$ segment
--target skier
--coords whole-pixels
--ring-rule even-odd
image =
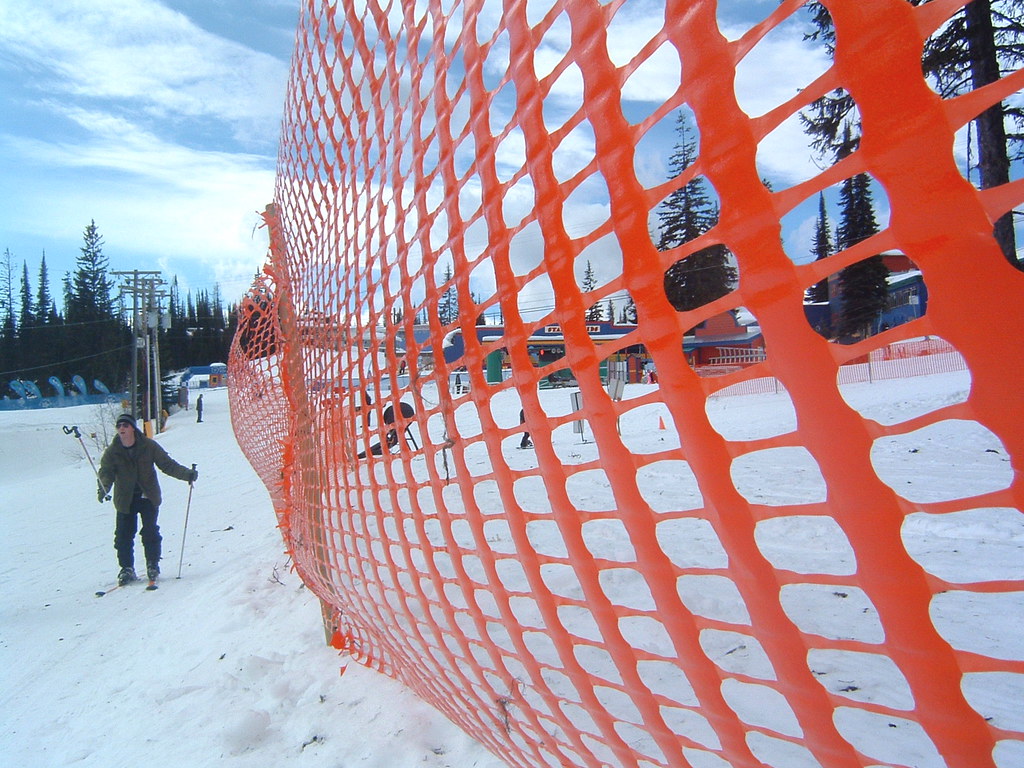
[[[202,423],[203,407],[203,396],[204,395],[200,394],[197,399],[196,403],[197,419],[197,423]]]
[[[524,431],[519,448],[521,449],[525,449],[533,447],[531,436],[529,431]],[[521,409],[520,414],[520,424],[525,424],[525,413],[524,409]]]
[[[172,459],[161,445],[141,433],[132,415],[125,413],[116,418],[117,436],[103,453],[98,474],[98,499],[102,504],[112,486],[116,518],[114,544],[120,568],[118,584],[123,585],[137,579],[134,567],[134,541],[140,516],[142,522],[141,535],[147,566],[147,576],[151,583],[158,577],[161,552],[161,538],[157,521],[161,492],[155,469],[159,468],[165,474],[190,483],[196,482],[198,471],[181,465]]]

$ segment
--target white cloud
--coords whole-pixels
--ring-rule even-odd
[[[803,40],[805,25],[796,17],[791,17],[767,33],[739,63],[736,68],[735,91],[740,107],[751,117],[760,116],[795,96],[831,66],[831,60],[822,46]]]
[[[275,139],[287,75],[287,63],[203,31],[186,17],[152,0],[106,0],[102,4],[84,0],[38,0],[32,3],[10,3],[0,6],[0,45],[17,61],[50,75],[44,80],[47,91],[79,99],[107,100],[142,109],[155,119],[176,121],[180,118],[211,118],[228,124],[237,140],[266,143]]]
[[[25,112],[24,126],[15,119],[0,137],[0,151],[11,160],[6,170],[9,183],[0,224],[15,250],[30,256],[29,248],[42,243],[55,275],[71,268],[83,226],[94,218],[104,237],[112,269],[163,269],[168,276],[178,274],[183,289],[221,284],[226,296],[243,292],[266,254],[266,234],[257,213],[273,198],[275,152],[288,73],[286,54],[279,59],[214,35],[156,0],[35,0],[31,3],[0,2],[0,69],[12,85],[4,107]]]
[[[92,128],[93,138],[78,144],[57,144],[25,139],[4,139],[4,151],[15,153],[32,167],[38,182],[27,177],[19,181],[19,193],[9,214],[23,231],[73,239],[89,219],[95,219],[108,245],[107,253],[115,251],[131,256],[143,254],[156,259],[171,273],[196,272],[200,264],[213,281],[248,283],[266,253],[266,234],[253,233],[260,212],[273,196],[274,173],[266,157],[198,151],[167,143],[127,122],[104,114],[70,111],[68,116]],[[84,177],[92,180],[84,184],[70,180]]]

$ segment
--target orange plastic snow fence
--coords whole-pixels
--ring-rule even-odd
[[[975,519],[996,520],[1021,540],[1024,385],[1019,309],[1024,305],[1024,275],[1010,264],[993,235],[993,224],[1024,199],[1021,179],[980,191],[959,171],[955,139],[977,115],[1024,86],[1021,71],[955,98],[940,99],[921,73],[922,46],[964,3],[938,0],[917,7],[903,0],[829,1],[836,46],[792,67],[802,2],[747,4],[769,15],[739,32],[712,0],[409,1],[304,0],[286,107],[274,203],[265,212],[271,247],[266,271],[245,300],[229,366],[232,414],[239,442],[270,491],[288,550],[305,583],[322,599],[335,646],[406,684],[512,766],[1002,766],[1024,766],[1021,564],[987,557],[954,574],[910,541],[922,528],[947,530],[928,541],[955,563],[959,536]],[[939,336],[966,361],[964,397],[892,424],[847,402],[837,380],[840,367],[902,340]],[[879,252],[900,255],[916,266],[928,294],[923,316],[840,344],[813,328],[803,297],[810,287]],[[779,172],[771,158],[786,136],[801,136],[798,113],[839,88],[852,97],[859,148],[826,170]],[[791,230],[858,173],[872,178],[880,232],[823,260],[812,261]],[[997,481],[978,487],[952,459],[947,473],[964,472],[963,494],[930,494],[909,463],[903,475],[878,469],[887,452],[942,451],[963,431],[984,436]],[[765,359],[708,378],[691,366],[691,329],[734,309],[731,316],[755,320]],[[731,434],[714,419],[712,395],[738,383],[774,376],[791,421],[767,433]],[[727,246],[738,274],[733,289],[712,302],[678,312],[666,295],[665,274],[675,263],[717,243]],[[657,210],[673,191],[698,178],[718,203],[718,222],[697,239],[659,251]],[[666,180],[680,112],[690,115],[697,158],[681,173]],[[655,364],[657,383],[628,385],[620,399],[608,384],[632,357]],[[777,79],[805,76],[770,104]],[[610,305],[620,332],[597,334]],[[548,392],[556,372],[575,389]],[[526,430],[535,449],[516,450]]]

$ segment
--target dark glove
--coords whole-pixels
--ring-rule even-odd
[[[97,489],[97,497],[99,502],[102,503],[106,500],[106,492],[102,486],[98,484]]]
[[[199,475],[198,470],[193,468],[189,479],[190,484],[195,482],[198,478]]]

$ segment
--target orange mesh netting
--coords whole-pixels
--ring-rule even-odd
[[[646,25],[621,25],[640,0],[554,0],[551,4],[438,0],[419,2],[304,1],[283,130],[275,201],[265,214],[271,245],[266,273],[245,301],[229,369],[233,421],[243,449],[270,491],[287,546],[303,579],[322,600],[336,646],[407,685],[513,766],[1017,766],[1024,765],[1024,719],[992,699],[1024,692],[1019,636],[1024,581],[1018,561],[976,578],[950,576],[904,544],[909,523],[994,517],[1020,529],[1024,443],[1020,332],[1013,313],[1024,303],[1024,276],[1006,261],[992,234],[993,222],[1024,200],[1021,180],[980,192],[958,172],[953,137],[984,109],[1022,88],[1021,72],[957,98],[940,100],[921,74],[922,45],[963,2],[827,1],[837,32],[834,61],[793,97],[752,117],[740,107],[733,84],[738,68],[799,12],[803,3],[787,0],[734,40],[721,34],[715,0],[644,3]],[[831,343],[810,327],[802,301],[807,288],[872,253],[904,253],[920,271],[929,292],[926,315],[851,345]],[[865,416],[843,398],[839,378],[846,365],[920,337],[938,337],[959,356],[970,382],[964,398],[892,424]],[[771,189],[762,183],[758,153],[774,131],[821,96],[841,86],[856,101],[863,137],[858,151],[806,181]],[[871,173],[891,210],[880,234],[823,260],[798,265],[781,237],[784,218],[823,191],[858,173]],[[986,434],[1004,481],[943,499],[875,469],[882,447],[956,428]],[[684,334],[717,315],[742,307],[758,321],[767,355],[715,377],[700,376],[684,351]],[[664,272],[680,258],[720,242],[734,255],[739,281],[728,295],[689,311],[676,311],[665,296]],[[712,396],[738,384],[774,377],[793,423],[770,434],[731,435],[716,427]],[[651,214],[674,189],[700,175],[714,188],[722,214],[708,234],[670,250],[656,249]],[[680,177],[651,183],[638,166],[638,146],[685,107],[699,132],[699,156]],[[641,347],[655,362],[659,383],[632,387],[621,401],[608,393],[606,364]],[[636,326],[599,344],[588,330],[587,308],[627,294],[636,305]],[[643,116],[628,113],[623,94],[672,61],[679,85]],[[946,604],[1004,617],[958,634],[935,618]],[[538,361],[529,339],[555,325],[564,338],[565,358]],[[763,474],[763,492],[740,480],[742,467],[774,455],[782,471]],[[583,289],[583,264],[618,252],[621,266]],[[540,387],[560,368],[572,371],[583,401]],[[479,339],[477,319],[501,316],[500,336]],[[605,198],[580,217],[581,195],[596,188]],[[570,91],[578,102],[566,118],[551,108]],[[635,52],[625,61],[609,52],[625,39]],[[516,451],[524,427],[536,450]],[[507,370],[501,381],[489,373],[498,356]],[[442,324],[454,295],[459,317]]]

